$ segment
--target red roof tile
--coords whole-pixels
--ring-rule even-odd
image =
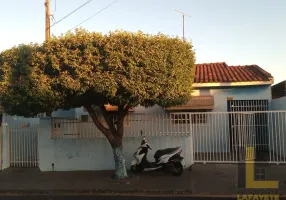
[[[194,83],[216,83],[239,82],[243,82],[264,81],[269,81],[273,78],[272,75],[256,65],[234,66],[228,66],[225,62],[221,62],[219,63],[212,63],[196,64],[195,67],[195,78]]]

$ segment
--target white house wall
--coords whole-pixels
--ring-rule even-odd
[[[48,119],[41,119],[40,124],[38,141],[39,151],[39,167],[41,171],[53,171],[52,164],[54,164],[54,171],[60,171],[85,170],[109,170],[114,169],[114,161],[111,147],[108,141],[104,138],[82,139],[51,139],[51,121]],[[147,137],[147,138],[153,150],[149,152],[148,157],[150,161],[154,160],[153,156],[156,150],[164,148],[182,146],[184,157],[185,157],[187,166],[191,166],[191,155],[190,151],[191,145],[189,136],[181,137],[168,136],[163,138],[159,136]],[[133,158],[133,154],[140,145],[141,137],[125,137],[123,141],[124,149],[124,153],[126,160],[126,165],[128,169]]]

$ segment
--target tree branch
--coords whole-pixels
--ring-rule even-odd
[[[111,119],[109,114],[106,110],[105,106],[103,105],[104,106],[100,106],[101,111],[105,120],[106,121],[108,126],[112,133],[116,133],[117,130],[116,129],[113,122],[113,119]]]
[[[109,134],[109,129],[104,127],[102,123],[99,120],[95,113],[94,108],[90,105],[86,105],[83,107],[85,107],[92,119],[95,124],[102,133],[106,136]]]

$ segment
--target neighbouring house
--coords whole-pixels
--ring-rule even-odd
[[[284,81],[283,81],[272,86],[271,91],[272,89],[272,99],[274,99],[281,98],[286,96],[286,80]]]
[[[282,82],[276,84],[272,86],[272,103],[271,105],[273,110],[285,110],[286,108],[286,81],[282,81]]]
[[[255,146],[256,153],[265,153],[275,152],[268,158],[272,161],[277,154],[275,148],[283,144],[274,146],[270,142],[276,140],[282,129],[279,127],[279,132],[276,131],[277,125],[272,123],[272,118],[267,114],[271,107],[272,97],[271,86],[274,82],[272,75],[256,65],[234,66],[228,66],[225,62],[215,63],[196,64],[192,98],[184,105],[165,108],[158,106],[147,108],[140,106],[131,109],[125,120],[125,130],[124,145],[127,167],[133,158],[133,154],[140,144],[140,129],[144,132],[153,148],[147,157],[152,160],[156,149],[178,146],[182,146],[187,166],[197,162],[214,162],[233,163],[247,159],[243,152],[247,146]],[[38,139],[36,146],[38,151],[34,158],[41,171],[96,170],[114,169],[114,164],[112,151],[108,142],[92,122],[88,114],[84,108],[76,108],[67,111],[61,110],[52,113],[52,118],[43,118],[39,120]],[[17,165],[21,163],[15,153],[3,167],[11,166],[11,162]],[[116,110],[117,106],[106,105],[107,110],[111,112]],[[279,140],[284,143],[284,137]],[[12,137],[17,139],[18,135]],[[13,149],[10,142],[10,149]]]

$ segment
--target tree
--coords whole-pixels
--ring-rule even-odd
[[[22,45],[2,52],[0,56],[0,82],[1,86],[0,93],[1,102],[5,112],[12,115],[32,116],[42,112],[49,112],[59,109],[69,109],[84,106],[97,127],[106,137],[110,143],[113,150],[115,162],[114,179],[124,179],[128,177],[125,165],[122,140],[124,133],[124,119],[130,108],[140,105],[147,107],[158,105],[162,107],[166,107],[184,104],[191,96],[194,73],[194,66],[195,58],[191,43],[177,38],[172,38],[162,34],[154,35],[144,34],[140,32],[134,33],[123,31],[116,31],[105,35],[98,33],[91,33],[84,30],[76,30],[76,32],[56,37],[40,45]],[[104,108],[106,104],[117,106],[118,110],[115,114],[117,121],[113,123],[113,115]],[[107,126],[101,123],[95,108],[99,108],[105,120]]]

